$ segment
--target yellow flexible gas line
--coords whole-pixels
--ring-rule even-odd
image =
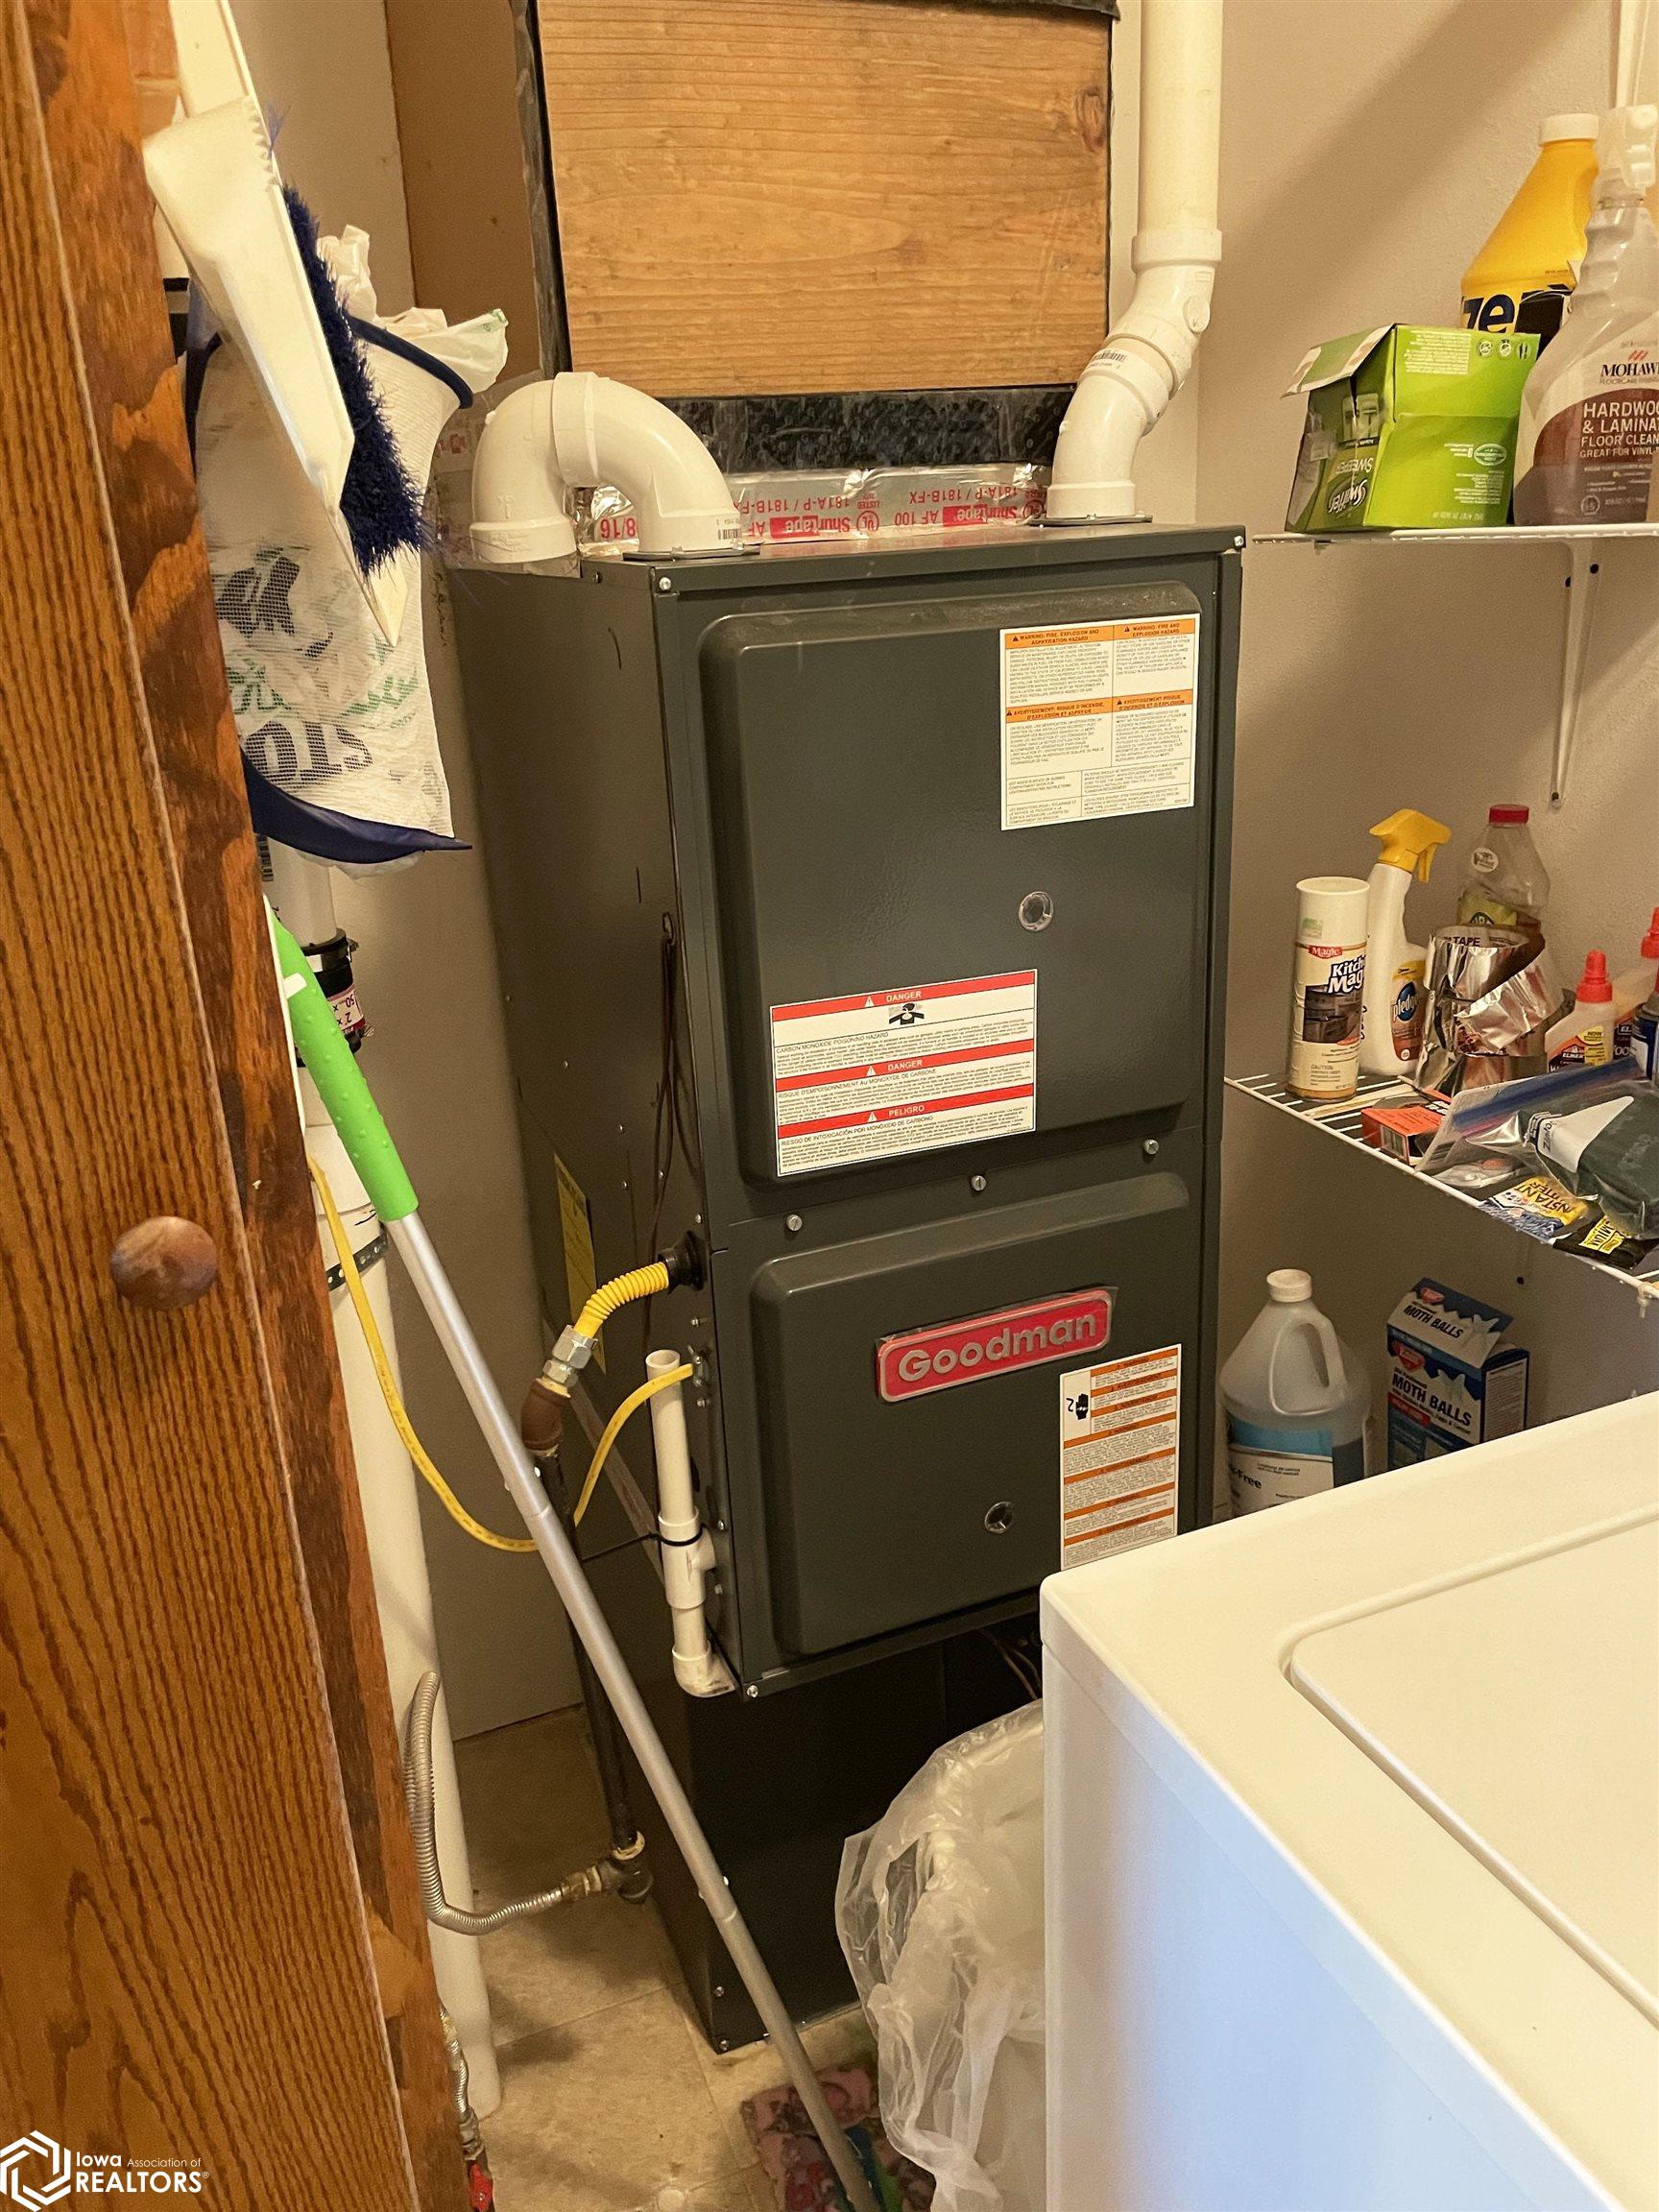
[[[340,1214],[325,1171],[308,1153],[307,1166],[323,1205],[347,1288],[366,1342],[383,1398],[395,1427],[416,1467],[457,1525],[481,1545],[500,1551],[522,1554],[534,1552],[538,1549],[532,1540],[503,1537],[473,1518],[461,1503],[426,1453],[402,1404],[387,1354]]]
[[[523,1554],[537,1551],[533,1540],[505,1538],[472,1518],[426,1454],[403,1406],[382,1339],[326,1175],[318,1162],[307,1153],[307,1165],[321,1199],[347,1289],[366,1341],[388,1413],[417,1468],[456,1524],[477,1542],[494,1551]],[[572,1517],[574,1525],[582,1520],[617,1435],[633,1412],[658,1391],[691,1378],[692,1367],[684,1364],[647,1381],[622,1402],[602,1433]],[[667,1288],[667,1269],[661,1262],[615,1278],[601,1287],[586,1304],[579,1327],[583,1334],[595,1334],[606,1317],[624,1304]]]
[[[575,1334],[586,1337],[597,1337],[606,1319],[626,1304],[666,1292],[670,1283],[669,1270],[662,1261],[655,1261],[645,1265],[620,1274],[598,1287],[587,1301],[574,1324]]]
[[[690,1378],[693,1371],[691,1365],[684,1363],[650,1379],[633,1391],[617,1407],[604,1429],[572,1515],[572,1527],[580,1523],[587,1509],[607,1458],[621,1430],[633,1412],[658,1392]]]

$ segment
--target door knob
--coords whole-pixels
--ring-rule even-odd
[[[209,1288],[217,1275],[217,1254],[211,1236],[197,1223],[175,1215],[157,1215],[142,1221],[121,1234],[110,1254],[109,1266],[118,1292],[132,1305],[153,1310],[172,1310],[195,1302]]]

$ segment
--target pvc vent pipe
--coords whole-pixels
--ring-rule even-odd
[[[1141,440],[1162,416],[1192,367],[1199,338],[1207,326],[1222,239],[1217,224],[1223,0],[1142,0],[1139,205],[1132,259],[1137,280],[1131,301],[1083,373],[1059,430],[1046,512],[1050,524],[1140,519],[1134,468]]]
[[[713,1696],[732,1686],[724,1668],[712,1651],[704,1609],[705,1578],[716,1560],[710,1536],[702,1527],[694,1490],[681,1386],[675,1383],[656,1393],[649,1402],[657,1479],[663,1586],[672,1623],[672,1663],[676,1680],[689,1695]],[[650,1353],[644,1364],[650,1378],[670,1371],[682,1363],[679,1352],[667,1348]]]
[[[502,565],[573,558],[578,550],[567,503],[572,489],[613,485],[626,496],[636,516],[638,550],[649,553],[734,553],[742,548],[741,521],[719,469],[696,434],[664,405],[628,386],[589,373],[566,373],[516,389],[491,415],[478,446],[472,483],[472,543],[481,562]]]

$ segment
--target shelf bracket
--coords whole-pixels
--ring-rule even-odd
[[[1563,805],[1576,734],[1585,666],[1600,571],[1599,545],[1595,540],[1574,540],[1571,544],[1569,572],[1565,580],[1567,606],[1557,728],[1553,752],[1550,805],[1558,810]]]

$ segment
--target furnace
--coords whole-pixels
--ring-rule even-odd
[[[690,1238],[703,1281],[616,1316],[576,1401],[590,1434],[638,1379],[645,1350],[672,1346],[696,1364],[686,1408],[703,1520],[716,1550],[709,1620],[733,1693],[692,1699],[673,1683],[651,1542],[650,1453],[633,1432],[583,1533],[593,1580],[784,1995],[803,2016],[845,1998],[830,1904],[841,1839],[875,1816],[939,1741],[1022,1695],[979,1631],[1029,1618],[1043,1575],[1208,1519],[1228,819],[1239,562],[1232,530],[1010,528],[946,542],[588,561],[572,573],[463,571],[453,582],[546,1323],[556,1333],[598,1281]],[[661,1897],[711,2039],[747,2040],[754,2019],[661,1837],[656,1837]]]

